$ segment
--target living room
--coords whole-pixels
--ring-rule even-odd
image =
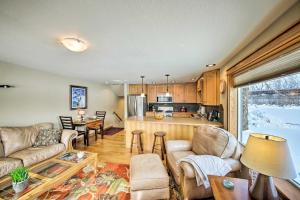
[[[68,1],[33,0],[23,1],[0,1],[0,139],[0,199],[201,199],[299,199],[300,169],[299,129],[300,99],[300,2],[295,0],[213,1],[182,0],[152,1]]]

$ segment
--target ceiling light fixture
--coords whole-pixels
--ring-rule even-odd
[[[142,88],[141,97],[145,97],[144,88],[144,84],[143,80],[145,77],[146,76],[141,76],[142,82]]]
[[[69,50],[75,52],[82,52],[86,50],[88,46],[86,42],[80,39],[76,38],[69,37],[71,38],[64,38],[59,41],[63,44],[64,48],[65,47]]]
[[[216,66],[216,64],[207,64],[206,67],[212,67]]]
[[[167,97],[171,95],[170,94],[168,88],[168,79],[170,75],[168,74],[164,75],[167,77],[167,88],[166,95]]]

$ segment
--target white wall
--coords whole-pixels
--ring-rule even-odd
[[[112,114],[117,105],[118,98],[114,92],[108,86],[92,82],[74,79],[76,78],[65,77],[36,70],[3,62],[0,62],[0,85],[5,84],[14,85],[15,88],[4,89],[0,87],[0,126],[16,126],[29,125],[40,122],[52,122],[56,124],[56,127],[59,123],[58,115],[70,115],[74,117],[77,117],[76,111],[71,111],[69,103],[69,85],[78,85],[88,87],[88,107],[87,112],[89,116],[93,116],[96,110],[107,110],[107,117],[105,123],[106,127],[113,124],[115,122],[115,118]]]

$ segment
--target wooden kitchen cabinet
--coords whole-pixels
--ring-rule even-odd
[[[156,86],[156,90],[157,96],[160,95],[165,95],[167,91],[167,85],[165,84],[159,84],[157,85]],[[173,95],[173,85],[171,84],[168,85],[168,90],[171,95]]]
[[[164,95],[166,92],[166,85],[164,84],[160,84],[156,85],[156,91],[157,95]]]
[[[186,84],[185,85],[184,100],[185,103],[197,103],[197,98],[196,94],[197,96],[196,89],[196,84],[194,83],[188,83]]]
[[[197,99],[197,103],[204,103],[202,102],[203,100],[203,94],[202,96],[203,92],[203,78],[202,76],[199,80],[198,78],[197,85],[197,94],[196,92]]]
[[[128,90],[128,94],[132,95],[135,94],[141,94],[142,90],[142,85],[140,84],[130,84]],[[147,85],[144,84],[144,93],[147,94]]]
[[[148,88],[147,93],[148,102],[151,103],[156,103],[157,99],[156,100],[157,94],[156,85],[148,85],[147,88]]]
[[[202,89],[202,83],[203,85],[202,80],[203,79],[198,79],[197,82],[197,92],[200,92]]]
[[[176,103],[183,103],[185,99],[185,88],[184,84],[174,84],[173,87],[173,102]]]
[[[214,70],[212,71],[211,71],[203,73],[202,80],[202,85],[200,93],[200,103],[204,104],[205,105],[219,105],[220,103],[219,85],[220,81],[220,77],[219,70]]]

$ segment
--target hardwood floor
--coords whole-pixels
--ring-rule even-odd
[[[95,143],[95,139],[94,134],[90,134],[90,146],[87,147],[83,145],[83,141],[78,141],[77,148],[75,149],[98,153],[98,161],[107,162],[118,163],[129,164],[131,156],[137,154],[137,149],[135,145],[134,148],[133,153],[130,153],[130,150],[125,148],[125,132],[124,130],[120,132],[111,136],[109,135],[105,135],[103,140],[100,137],[100,135],[98,135],[98,139]]]

